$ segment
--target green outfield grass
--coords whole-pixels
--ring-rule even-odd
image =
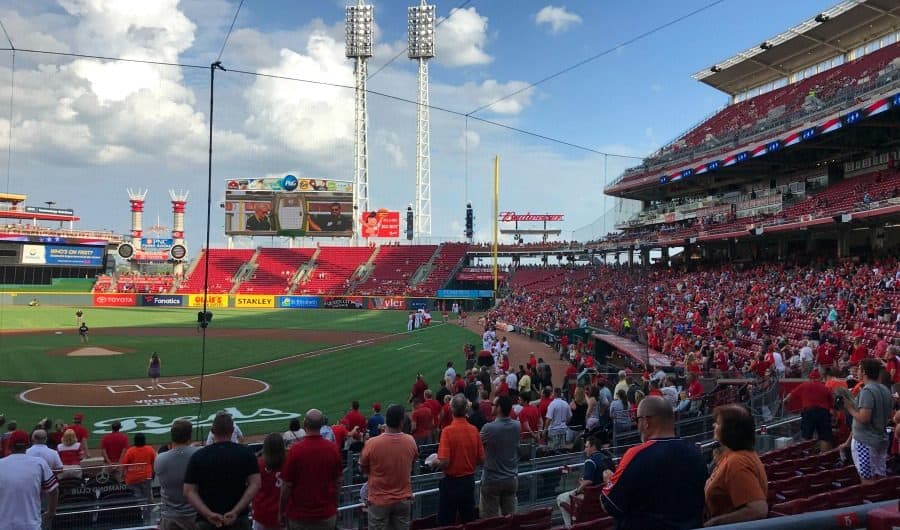
[[[372,401],[404,403],[416,373],[421,371],[433,386],[440,378],[447,360],[462,363],[462,344],[476,340],[475,334],[456,325],[439,325],[405,335],[406,313],[401,311],[311,310],[248,310],[222,309],[214,311],[213,327],[243,329],[293,329],[398,333],[396,338],[314,356],[285,365],[263,367],[243,375],[267,382],[271,390],[259,395],[228,401],[189,405],[146,407],[52,407],[25,403],[16,396],[29,386],[0,386],[0,412],[27,428],[42,417],[69,419],[74,412],[81,411],[98,439],[103,423],[113,419],[143,417],[130,432],[147,431],[152,442],[164,441],[168,435],[151,432],[164,430],[176,417],[205,417],[224,407],[235,407],[243,416],[273,417],[265,421],[238,421],[247,435],[286,430],[288,419],[274,412],[301,413],[312,407],[323,409],[335,422],[344,414],[353,398],[361,401],[367,413]],[[200,372],[201,337],[142,336],[139,328],[195,328],[196,309],[144,308],[111,309],[85,308],[85,319],[91,328],[91,346],[133,348],[135,352],[113,357],[71,357],[46,355],[47,351],[77,345],[74,308],[6,306],[0,309],[0,380],[16,380],[68,382],[145,377],[149,353],[157,350],[163,358],[163,375],[194,375]],[[292,340],[215,338],[212,332],[207,340],[206,373],[245,366],[298,353],[319,351],[326,345]],[[63,336],[50,331],[29,336],[6,332],[16,330],[43,330],[64,328]],[[105,328],[132,327],[134,335],[106,332]]]

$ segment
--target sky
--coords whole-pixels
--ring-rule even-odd
[[[486,0],[437,4],[436,56],[430,63],[430,104],[464,114],[594,55],[611,49],[600,58],[474,114],[474,119],[431,109],[433,238],[461,238],[467,201],[475,208],[477,239],[489,239],[493,157],[500,156],[500,211],[565,214],[561,238],[601,235],[612,228],[614,200],[602,194],[603,186],[639,160],[598,154],[482,122],[477,117],[603,152],[640,157],[651,153],[729,101],[727,96],[690,78],[693,73],[763,41],[833,5],[835,0],[757,1],[751,13],[746,2],[728,0],[628,45],[621,43],[713,2],[709,0],[558,1]],[[353,180],[353,90],[317,84],[257,77],[233,71],[256,72],[348,86],[353,84],[353,64],[344,57],[344,1],[332,0],[245,0],[224,49],[223,44],[239,0],[0,0],[0,18],[15,48],[207,65],[219,56],[227,71],[216,74],[211,245],[224,245],[222,198],[225,179],[287,174]],[[30,205],[51,201],[76,211],[80,227],[128,233],[130,218],[126,188],[148,188],[145,229],[157,221],[172,226],[168,189],[189,190],[186,229],[189,248],[201,248],[205,223],[210,88],[208,68],[169,67],[0,50],[0,191],[28,194]],[[371,208],[404,209],[415,197],[415,105],[394,98],[416,99],[416,65],[405,54],[372,76],[406,46],[406,1],[375,0],[375,54],[369,62],[369,183]],[[267,239],[257,244],[284,244]]]

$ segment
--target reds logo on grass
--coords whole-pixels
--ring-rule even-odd
[[[190,421],[196,427],[209,428],[217,414],[213,413],[202,419],[197,416],[183,416],[165,420],[159,416],[141,416],[112,418],[99,421],[94,423],[93,434],[105,434],[111,432],[111,424],[116,421],[121,422],[121,432],[140,432],[148,434],[164,434],[169,433],[175,420],[181,419]],[[235,423],[240,424],[263,422],[280,422],[300,417],[301,413],[288,412],[270,408],[261,408],[249,414],[242,413],[239,409],[232,407],[224,408],[232,417]]]

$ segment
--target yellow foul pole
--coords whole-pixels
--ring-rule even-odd
[[[494,182],[493,205],[493,238],[492,253],[493,269],[494,291],[496,298],[498,289],[498,265],[499,213],[499,154],[494,159]]]

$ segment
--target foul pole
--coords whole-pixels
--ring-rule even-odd
[[[499,155],[496,155],[494,162],[494,179],[493,202],[493,233],[492,256],[492,267],[494,287],[494,295],[496,300],[498,288],[498,266],[499,222],[499,159]]]

